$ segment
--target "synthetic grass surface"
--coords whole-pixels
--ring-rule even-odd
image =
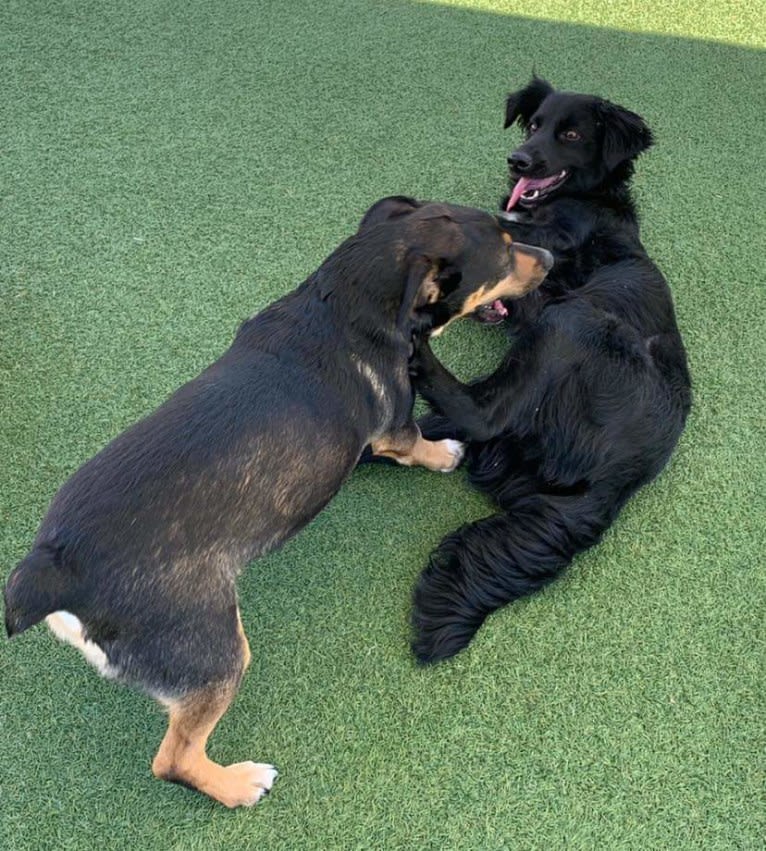
[[[505,155],[518,137],[501,132],[504,94],[527,80],[533,67],[561,87],[602,94],[645,115],[659,143],[639,164],[636,189],[643,215],[645,243],[672,283],[695,378],[696,407],[677,454],[661,479],[636,497],[603,542],[552,588],[491,618],[469,650],[451,663],[419,671],[407,651],[409,599],[415,577],[442,534],[491,510],[462,479],[402,469],[361,469],[327,510],[285,548],[250,567],[241,580],[242,613],[255,658],[238,698],[211,740],[211,755],[220,761],[273,760],[282,772],[271,797],[255,809],[230,813],[197,794],[152,780],[148,766],[164,731],[164,717],[147,698],[106,683],[41,627],[0,648],[0,844],[13,849],[221,848],[314,849],[762,849],[766,704],[764,697],[764,368],[763,199],[764,30],[762,4],[540,2],[437,5],[400,2],[49,2],[6,0],[0,11],[0,459],[0,579],[26,553],[49,499],[70,472],[224,350],[240,321],[298,283],[353,229],[366,207],[383,194],[404,193],[494,208],[503,191]],[[466,378],[492,366],[504,348],[503,334],[464,323],[439,342],[440,355]]]

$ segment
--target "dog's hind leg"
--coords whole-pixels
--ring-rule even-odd
[[[163,701],[169,710],[169,727],[151,767],[156,777],[188,786],[206,794],[228,807],[253,806],[270,790],[278,773],[272,765],[246,762],[223,766],[209,759],[206,752],[208,738],[228,708],[238,689],[241,674],[249,661],[249,649],[240,622],[239,629],[242,639],[242,654],[239,660],[239,674],[230,680],[209,685],[174,700]]]
[[[425,440],[416,424],[413,422],[400,429],[383,436],[371,444],[372,452],[376,455],[388,457],[405,466],[419,465],[435,471],[444,472],[451,472],[458,466],[464,455],[464,444],[451,438],[435,441]]]

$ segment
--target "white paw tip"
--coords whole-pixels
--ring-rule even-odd
[[[448,452],[452,455],[453,459],[452,463],[448,466],[441,469],[440,471],[445,473],[454,471],[461,461],[465,453],[465,444],[459,441],[452,439],[445,439],[443,443]]]
[[[270,790],[274,782],[278,776],[278,770],[273,765],[257,763],[256,767],[262,771],[263,779],[259,782],[265,790]]]

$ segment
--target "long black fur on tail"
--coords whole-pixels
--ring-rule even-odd
[[[554,578],[571,562],[575,555],[596,543],[611,522],[613,512],[603,505],[597,508],[591,494],[551,495],[532,493],[520,496],[507,513],[498,514],[464,526],[444,538],[421,575],[414,593],[413,625],[414,629],[413,650],[420,663],[431,663],[451,657],[466,647],[489,614],[510,601],[537,591]]]

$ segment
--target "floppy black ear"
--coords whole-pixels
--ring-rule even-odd
[[[397,319],[397,327],[406,333],[408,327],[412,325],[417,310],[431,301],[435,301],[438,297],[438,286],[433,279],[432,270],[433,265],[430,259],[418,253],[412,253],[408,259],[407,280]]]
[[[599,108],[604,126],[603,153],[606,166],[611,171],[621,163],[635,158],[653,144],[653,138],[650,129],[639,115],[624,108],[605,101]]]
[[[506,109],[504,129],[506,129],[518,119],[520,124],[526,127],[531,117],[545,98],[555,90],[546,80],[535,76],[526,87],[508,95],[506,101]]]
[[[368,227],[405,215],[422,206],[422,203],[413,198],[406,196],[388,196],[378,201],[367,210],[362,219],[359,226],[360,231]]]
[[[414,251],[409,262],[408,279],[400,309],[397,324],[403,331],[408,328],[411,333],[420,333],[445,323],[449,318],[449,307],[442,301],[458,287],[462,279],[462,272],[452,261],[445,258],[434,259]]]

